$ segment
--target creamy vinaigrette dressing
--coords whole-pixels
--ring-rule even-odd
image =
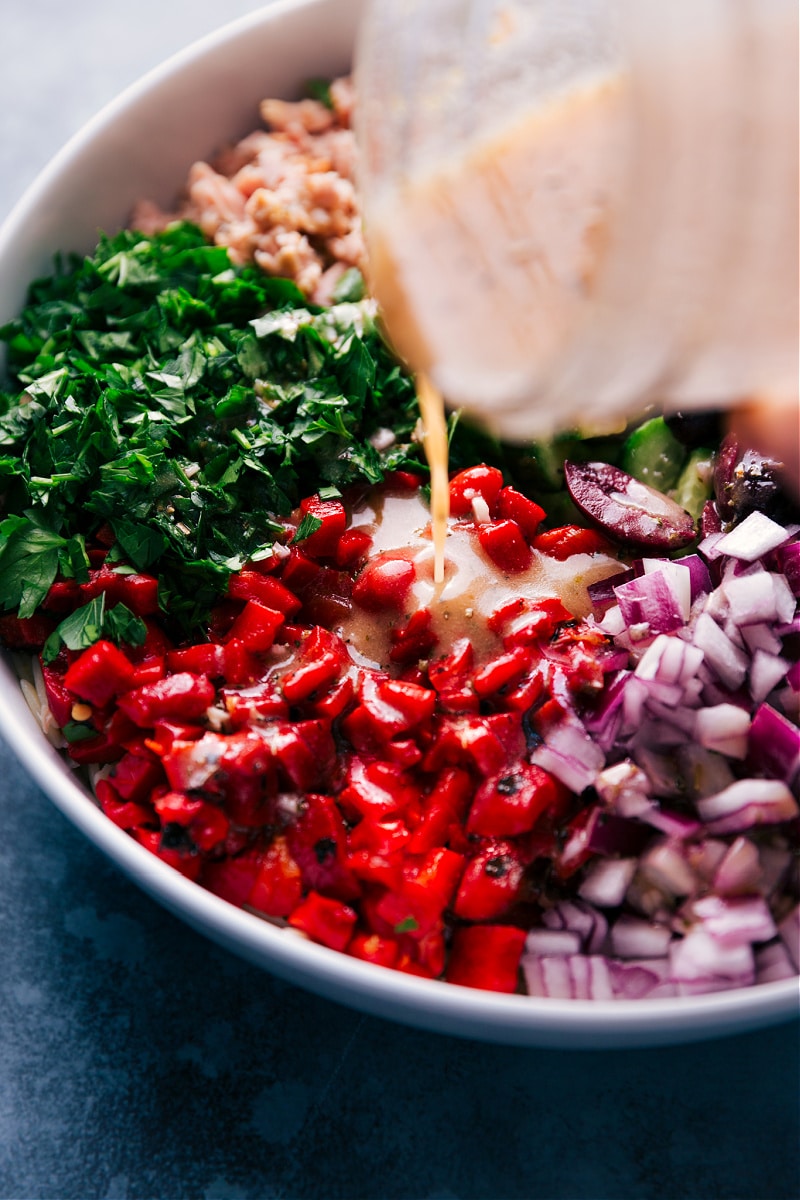
[[[562,562],[536,552],[529,570],[505,576],[484,552],[469,523],[447,520],[443,582],[434,581],[434,550],[431,532],[431,512],[418,494],[386,494],[370,501],[352,514],[352,525],[368,532],[374,537],[370,557],[389,552],[414,562],[417,576],[401,612],[369,613],[354,607],[339,631],[355,660],[363,665],[389,666],[390,630],[405,623],[416,610],[427,608],[431,612],[433,629],[439,640],[436,654],[445,654],[457,639],[466,637],[472,644],[477,663],[487,660],[500,646],[500,640],[487,626],[487,618],[505,602],[520,597],[534,600],[556,596],[576,618],[592,611],[586,586],[621,570],[623,565],[608,555],[577,554]]]

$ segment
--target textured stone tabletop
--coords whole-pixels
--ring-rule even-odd
[[[800,1195],[797,1023],[734,1038],[669,1049],[594,1053],[518,1050],[427,1034],[358,1014],[291,987],[209,944],[144,896],[64,820],[0,743],[0,1200],[88,1198],[258,1200],[279,1197],[555,1198],[559,1199],[780,1200]],[[61,143],[119,89],[196,35],[257,6],[253,3],[163,0],[2,0],[0,34],[0,219]]]

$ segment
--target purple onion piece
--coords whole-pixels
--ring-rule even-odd
[[[767,776],[792,782],[800,766],[800,729],[769,705],[763,702],[756,711],[750,729],[748,747],[748,764]]]
[[[614,540],[655,550],[677,549],[692,542],[696,536],[695,523],[691,515],[665,495],[643,484],[618,468],[604,463],[575,463],[567,461],[564,467],[566,485],[573,502],[588,518]]]

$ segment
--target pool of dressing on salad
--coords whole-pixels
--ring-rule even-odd
[[[604,554],[575,554],[563,562],[535,551],[529,569],[507,576],[485,554],[470,524],[445,518],[446,544],[443,581],[434,579],[434,546],[431,528],[431,511],[419,493],[390,493],[372,495],[365,504],[352,513],[350,526],[368,531],[374,539],[369,557],[388,552],[414,562],[417,575],[401,612],[389,611],[382,613],[364,612],[354,606],[340,631],[357,663],[374,666],[388,667],[392,627],[403,624],[416,610],[428,608],[432,616],[432,628],[439,640],[439,653],[445,653],[458,639],[466,637],[472,643],[476,664],[486,661],[501,648],[501,639],[487,627],[487,618],[502,605],[521,596],[533,601],[557,596],[574,617],[586,616],[592,609],[587,590],[589,584],[622,570],[622,563]],[[512,620],[503,632],[508,633],[516,626]],[[525,613],[516,622],[525,622]]]

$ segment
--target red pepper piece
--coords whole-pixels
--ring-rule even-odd
[[[28,618],[21,618],[11,615],[0,616],[0,641],[11,649],[36,651],[41,649],[44,643],[55,628],[56,622],[43,614],[37,614]]]
[[[113,771],[111,777],[115,789],[123,799],[141,803],[148,799],[153,789],[159,784],[163,782],[164,774],[161,763],[150,758],[141,757],[127,752],[119,761]]]
[[[355,528],[346,531],[340,538],[336,547],[334,558],[337,568],[351,570],[361,563],[368,554],[373,542],[372,536],[363,529]]]
[[[228,634],[228,641],[240,641],[250,652],[261,653],[268,651],[273,645],[278,628],[284,623],[284,613],[269,608],[255,600],[248,600],[244,608],[235,620]]]
[[[390,968],[395,966],[399,956],[400,948],[398,941],[389,937],[382,937],[375,933],[355,933],[352,938],[347,948],[347,953],[352,956],[374,964]]]
[[[403,680],[384,680],[377,685],[378,698],[400,713],[403,721],[402,730],[410,730],[415,728],[433,715],[436,704],[436,693],[430,689]]]
[[[161,832],[140,828],[132,830],[135,839],[157,857],[188,878],[195,881],[199,878],[203,865],[203,860],[195,851],[188,847],[184,848],[176,848],[168,844]]]
[[[478,539],[482,548],[499,569],[505,573],[519,573],[528,569],[531,564],[533,555],[516,520],[505,519],[482,524],[478,529]]]
[[[352,595],[353,585],[351,573],[347,571],[341,571],[328,567],[321,567],[316,577],[304,589],[298,589],[303,603],[303,617],[309,624],[332,628],[340,624],[350,613],[352,606]]]
[[[225,842],[230,830],[230,822],[222,810],[207,802],[203,802],[201,810],[188,826],[189,833],[192,841],[202,853],[208,853]]]
[[[203,865],[202,882],[208,890],[239,907],[247,902],[260,869],[263,851],[250,849],[236,856],[208,862]]]
[[[282,677],[281,686],[284,695],[290,704],[296,704],[317,692],[323,691],[332,684],[339,674],[341,667],[339,658],[333,651],[327,650],[300,663]]]
[[[475,691],[481,699],[491,696],[519,681],[531,664],[531,652],[524,647],[517,647],[509,651],[495,657],[474,673],[472,682]]]
[[[287,848],[301,871],[304,888],[344,900],[352,900],[359,897],[361,889],[356,879],[346,864],[347,843],[344,822],[335,801],[327,795],[310,793],[304,797],[296,822],[286,828]]]
[[[452,901],[463,871],[464,859],[462,855],[445,848],[437,848],[419,856],[408,856],[404,864],[402,881],[396,890],[386,892],[375,904],[375,913],[397,933],[406,933],[414,940],[418,940],[437,926],[444,911]]]
[[[263,672],[262,660],[241,640],[237,638],[225,642],[223,646],[223,676],[227,684],[233,687],[241,687],[253,684],[258,680]]]
[[[303,516],[309,516],[320,521],[321,525],[302,541],[304,553],[312,557],[330,557],[335,554],[339,540],[345,531],[347,520],[344,506],[340,500],[334,499],[322,501],[317,494],[301,500],[300,509]]]
[[[138,803],[122,802],[112,784],[106,779],[99,779],[94,788],[103,813],[115,824],[126,831],[153,821],[153,814],[150,809]]]
[[[536,667],[515,686],[506,692],[503,697],[504,707],[508,710],[522,713],[526,712],[534,705],[541,695],[545,685],[544,675],[540,667]]]
[[[498,500],[498,513],[501,518],[512,519],[518,524],[526,540],[531,541],[536,535],[538,528],[545,516],[545,510],[532,500],[512,487],[507,486],[500,492]]]
[[[166,659],[162,656],[147,659],[142,662],[134,663],[130,686],[133,688],[141,686],[147,683],[154,683],[166,676]]]
[[[502,472],[496,468],[485,465],[477,465],[458,472],[450,481],[450,511],[452,516],[457,517],[472,516],[472,500],[478,496],[488,504],[490,512],[494,516],[503,484]]]
[[[219,678],[224,673],[224,659],[225,653],[222,645],[212,642],[208,642],[173,650],[168,653],[166,659],[170,672],[185,672],[206,675],[211,678]]]
[[[371,612],[395,611],[403,607],[416,575],[414,563],[405,558],[390,554],[383,554],[369,561],[353,586],[352,595],[353,602],[365,610]]]
[[[536,537],[533,544],[536,550],[560,561],[564,561],[576,554],[614,553],[613,547],[600,533],[575,525],[567,525],[543,532]]]
[[[199,725],[193,725],[176,722],[162,721],[156,723],[152,739],[146,739],[146,743],[149,749],[162,758],[170,749],[175,741],[190,741],[198,739],[204,734],[204,728]]]
[[[530,601],[523,597],[516,597],[501,604],[487,619],[487,626],[493,632],[499,634],[508,623],[520,616],[530,608]]]
[[[330,721],[342,715],[351,705],[355,695],[355,687],[352,679],[348,675],[333,685],[330,689],[321,696],[314,698],[309,707],[313,715]]]
[[[347,866],[358,878],[371,883],[378,883],[390,888],[398,886],[402,877],[404,851],[409,840],[409,831],[401,819],[385,819],[379,820],[365,818],[351,832],[348,838]]]
[[[443,712],[452,713],[480,713],[480,700],[472,685],[471,681],[467,681],[457,686],[450,686],[442,690],[439,694],[439,707]]]
[[[51,586],[42,603],[42,607],[49,611],[60,613],[69,613],[81,604],[81,596],[80,585],[73,579],[68,580],[56,580]]]
[[[285,836],[276,836],[263,857],[259,870],[247,901],[249,906],[272,917],[288,917],[302,900],[302,880],[300,868],[291,855]]]
[[[366,764],[358,757],[354,757],[349,766],[346,786],[339,795],[339,801],[347,816],[379,818],[385,815],[402,812],[409,803],[418,799],[419,791],[407,772],[394,763],[377,761]]]
[[[133,668],[126,655],[110,642],[101,639],[81,654],[70,666],[64,678],[64,684],[69,691],[95,705],[104,706],[115,696],[128,690],[133,676]]]
[[[300,591],[305,588],[320,575],[323,569],[320,565],[309,558],[297,547],[292,547],[284,562],[281,574],[282,583],[289,589],[299,595]]]
[[[126,693],[118,698],[119,708],[139,727],[151,727],[159,720],[175,717],[184,720],[190,720],[203,715],[215,699],[215,690],[212,683],[205,677],[182,672]]]
[[[314,941],[339,951],[345,950],[350,940],[357,918],[356,912],[344,903],[312,891],[306,897],[288,918],[289,924],[305,933]]]
[[[477,789],[466,824],[467,832],[490,837],[511,837],[523,834],[532,830],[541,814],[558,798],[558,788],[552,777],[538,766],[521,761],[485,780]]]
[[[189,797],[186,793],[171,791],[165,789],[153,797],[153,806],[163,824],[175,823],[183,827],[188,827],[193,819],[201,813],[204,804],[202,800]]]
[[[473,667],[474,653],[472,645],[468,638],[459,638],[449,653],[430,662],[428,666],[428,674],[431,684],[437,691],[442,692],[465,680]]]
[[[58,726],[62,728],[72,719],[71,714],[74,703],[74,698],[67,689],[62,675],[46,665],[42,664],[42,671],[48,706]]]
[[[265,575],[255,570],[243,569],[229,578],[228,593],[232,598],[245,601],[255,600],[269,608],[283,613],[288,617],[295,616],[302,606],[302,602],[285,584],[269,575]]]
[[[108,764],[117,761],[125,752],[123,746],[113,741],[106,734],[102,733],[96,737],[69,744],[65,750],[71,760],[82,765]]]
[[[422,475],[405,470],[396,470],[391,472],[387,472],[385,476],[385,485],[387,489],[403,491],[416,491],[421,487],[423,480]]]
[[[289,718],[289,706],[277,690],[273,679],[267,679],[240,691],[225,687],[220,694],[229,715],[232,728],[239,729],[247,727],[259,716]]]
[[[412,854],[420,854],[443,844],[448,840],[448,832],[453,824],[462,821],[467,811],[474,788],[473,780],[467,771],[452,766],[443,770],[424,802],[423,812],[409,840],[408,851]]]
[[[524,871],[524,865],[512,843],[505,841],[494,841],[482,848],[467,864],[464,870],[453,907],[454,913],[462,919],[473,921],[491,920],[507,913],[518,899]]]
[[[558,598],[544,598],[536,602],[535,607],[531,608],[524,621],[517,623],[516,627],[503,637],[503,648],[510,649],[520,645],[532,645],[542,639],[549,639],[561,622],[571,620],[572,616]]]
[[[412,615],[404,626],[396,627],[390,631],[391,648],[389,654],[391,662],[397,664],[415,663],[424,658],[435,648],[438,639],[432,628],[432,613],[427,609],[420,609]]]
[[[526,938],[526,930],[504,925],[472,925],[455,930],[445,978],[451,983],[504,993],[514,993],[517,989],[519,964]]]
[[[486,776],[497,772],[509,762],[521,756],[526,746],[520,715],[515,713],[497,713],[486,717],[472,716],[447,718],[442,721],[438,733],[423,762],[425,771],[437,771],[444,765],[461,765],[472,766],[482,775]]]
[[[158,595],[158,581],[153,577],[142,574],[124,574],[104,565],[98,569],[89,572],[89,581],[80,585],[80,603],[84,604],[102,593],[106,594],[107,604],[122,602],[137,616],[142,617],[159,612]]]

